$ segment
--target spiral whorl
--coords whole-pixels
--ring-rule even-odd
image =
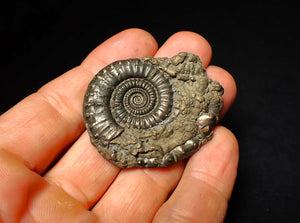
[[[128,78],[120,83],[114,90],[110,101],[111,111],[113,117],[119,125],[123,126],[127,124],[134,128],[138,128],[142,129],[149,128],[155,125],[165,118],[169,114],[170,108],[170,104],[171,100],[170,95],[171,90],[169,85],[164,82],[152,82],[146,78]]]
[[[169,115],[172,105],[172,89],[169,81],[161,71],[151,64],[137,59],[122,61],[118,61],[105,68],[98,73],[90,85],[92,94],[87,95],[85,100],[94,103],[88,105],[86,109],[93,107],[98,113],[95,120],[90,117],[95,124],[90,130],[93,134],[94,131],[100,139],[105,141],[111,139],[122,132],[123,127],[127,127],[141,129],[151,128],[159,123]]]

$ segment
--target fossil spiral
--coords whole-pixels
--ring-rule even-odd
[[[188,53],[181,53],[171,58],[159,58],[147,57],[140,59],[132,59],[117,61],[107,66],[97,73],[89,85],[84,98],[83,109],[84,120],[92,143],[105,158],[121,168],[144,167],[163,167],[168,166],[191,155],[212,136],[212,128],[216,123],[223,104],[222,98],[223,88],[219,83],[208,78],[205,70],[198,56]]]

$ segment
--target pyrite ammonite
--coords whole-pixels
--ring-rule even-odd
[[[132,59],[117,61],[105,67],[99,71],[90,83],[85,94],[83,105],[83,115],[86,127],[93,145],[97,147],[100,154],[115,165],[122,168],[145,167],[164,167],[169,166],[189,156],[198,150],[200,146],[208,141],[212,136],[212,129],[219,119],[219,114],[223,104],[222,96],[223,88],[218,82],[208,78],[204,67],[198,56],[190,53],[183,52],[171,58],[159,58],[147,57],[140,59]]]

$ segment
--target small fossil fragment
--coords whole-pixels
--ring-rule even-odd
[[[107,66],[97,73],[89,85],[84,98],[83,107],[83,115],[86,127],[92,143],[105,158],[117,166],[123,168],[146,167],[166,167],[188,157],[195,152],[212,137],[213,126],[218,122],[220,111],[223,105],[222,95],[224,90],[219,83],[208,78],[205,69],[198,56],[190,53],[183,52],[171,58],[159,58],[147,57],[140,59],[132,59],[117,61]]]

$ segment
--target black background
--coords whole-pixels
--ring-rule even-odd
[[[188,30],[201,34],[209,41],[213,49],[213,58],[211,63],[222,67],[230,72],[236,80],[238,89],[237,99],[221,124],[225,125],[237,136],[240,146],[240,160],[237,180],[230,202],[225,222],[300,222],[299,163],[300,137],[298,128],[300,124],[299,115],[299,20],[300,9],[296,1],[292,5],[285,1],[280,3],[273,1],[269,4],[254,1],[250,3],[222,2],[205,3],[200,1],[196,3],[189,1],[174,1],[170,4],[152,1],[136,2],[98,2],[98,4],[86,1],[11,1],[10,5],[1,6],[1,23],[0,114],[7,110],[24,97],[36,91],[44,84],[80,63],[91,50],[109,37],[126,28],[137,27],[145,29],[155,37],[160,45],[171,35],[177,31]]]

